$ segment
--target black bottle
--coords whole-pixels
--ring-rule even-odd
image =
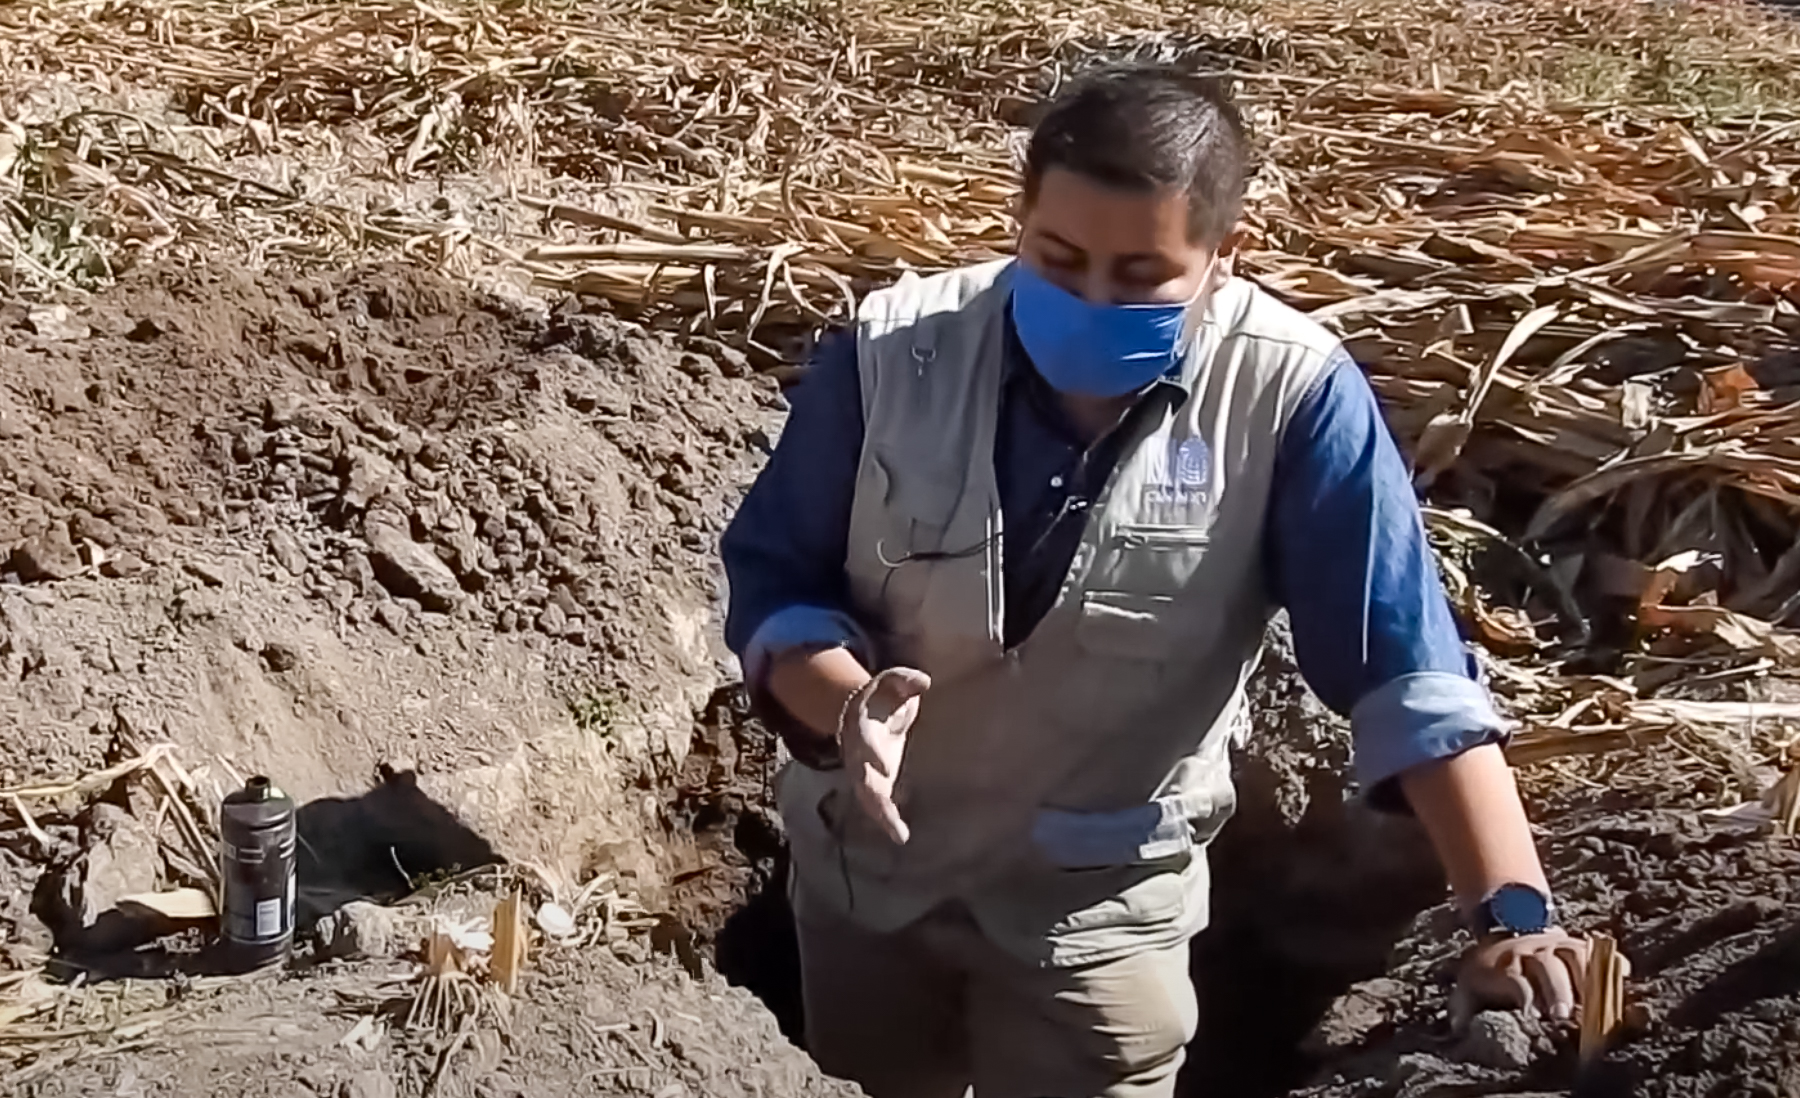
[[[290,951],[294,933],[296,846],[295,803],[265,777],[258,776],[224,799],[221,815],[222,851],[222,886],[221,919],[229,968],[242,973],[285,961]]]

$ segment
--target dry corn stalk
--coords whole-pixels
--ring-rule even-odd
[[[1773,813],[1777,834],[1789,837],[1800,835],[1800,761],[1796,761],[1792,768],[1772,790]]]
[[[407,1013],[406,1024],[407,1029],[428,1028],[442,1032],[450,1032],[460,1027],[464,1019],[477,1013],[481,1006],[481,989],[475,978],[468,973],[468,954],[447,934],[435,931],[423,942],[422,950],[426,962],[419,976],[419,986]]]
[[[1609,935],[1600,934],[1590,937],[1590,953],[1583,996],[1579,1043],[1579,1057],[1583,1063],[1589,1063],[1604,1054],[1614,1034],[1618,1031],[1625,1014],[1625,964],[1614,940]]]

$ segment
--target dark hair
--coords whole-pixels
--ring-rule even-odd
[[[1027,153],[1024,184],[1026,203],[1033,200],[1043,176],[1054,168],[1069,171],[1109,187],[1133,192],[1176,188],[1189,196],[1190,237],[1215,246],[1229,234],[1241,215],[1247,174],[1248,144],[1242,117],[1217,81],[1165,66],[1135,65],[1105,68],[1081,77],[1053,100],[1033,130]]]

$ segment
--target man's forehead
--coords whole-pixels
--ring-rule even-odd
[[[1188,196],[1180,189],[1130,190],[1114,187],[1071,172],[1053,169],[1040,180],[1027,215],[1027,229],[1063,245],[1085,251],[1102,250],[1113,253],[1188,251]]]

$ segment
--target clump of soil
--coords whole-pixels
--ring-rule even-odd
[[[1521,1014],[1479,1014],[1466,1032],[1454,1032],[1447,1011],[1447,991],[1453,959],[1465,944],[1447,908],[1426,915],[1398,949],[1392,972],[1343,996],[1313,1036],[1310,1050],[1326,1062],[1318,1085],[1298,1093],[1314,1098],[1440,1094],[1526,1095],[1549,1092],[1677,1098],[1760,1094],[1775,1098],[1800,1093],[1800,846],[1759,829],[1692,812],[1648,805],[1593,804],[1548,813],[1543,818],[1548,860],[1568,921],[1575,930],[1614,935],[1633,967],[1627,998],[1646,1010],[1647,1022],[1587,1072],[1577,1072],[1571,1032],[1548,1029]]]

